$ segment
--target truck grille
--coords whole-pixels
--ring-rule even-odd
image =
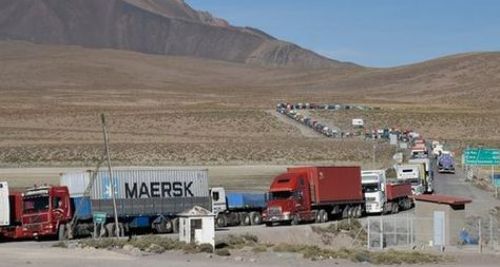
[[[269,207],[268,210],[268,216],[280,216],[282,214],[282,210],[281,207]]]
[[[366,200],[368,202],[375,202],[376,200],[376,198],[374,197],[367,197]]]

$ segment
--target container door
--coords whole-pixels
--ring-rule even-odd
[[[433,235],[433,245],[436,246],[444,246],[445,240],[445,215],[443,211],[434,211],[433,218],[433,230],[434,228]]]
[[[0,226],[6,226],[10,225],[10,212],[9,197],[9,193],[8,186],[7,182],[0,182]]]

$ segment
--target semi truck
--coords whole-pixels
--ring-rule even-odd
[[[267,205],[267,193],[263,192],[226,192],[224,188],[220,187],[215,187],[210,190],[212,205],[212,210],[216,217],[216,226],[221,227],[241,225],[258,225],[262,223],[262,213],[265,209]]]
[[[441,155],[439,156],[437,160],[438,162],[438,172],[441,173],[455,173],[455,167],[454,160],[452,154],[448,151],[443,151]]]
[[[423,177],[421,174],[422,181],[422,185],[424,189],[424,193],[433,193],[433,187],[434,173],[432,168],[430,159],[427,157],[423,158],[413,158],[408,160],[409,165],[410,164],[419,164],[423,165]]]
[[[27,190],[23,193],[22,235],[27,238],[55,237],[62,239],[93,235],[104,236],[113,236],[117,231],[122,235],[126,232],[139,232],[150,231],[162,233],[175,231],[178,224],[177,214],[196,205],[207,209],[211,209],[208,187],[208,174],[206,170],[139,169],[118,169],[113,171],[113,180],[106,171],[94,171],[66,173],[61,176],[60,186],[38,187]],[[114,188],[119,231],[115,227],[112,199],[112,187]]]
[[[422,194],[426,192],[425,183],[425,173],[423,164],[402,164],[394,166],[396,173],[398,181],[407,182],[411,184],[413,194],[416,195]]]
[[[386,179],[385,170],[369,170],[365,171],[362,171],[362,183],[366,206],[365,210],[367,214],[388,213],[397,213],[401,210],[405,210],[409,209],[413,206],[413,202],[411,198],[412,192],[411,184],[407,182],[402,182],[395,180],[390,180]]]
[[[302,167],[288,168],[287,172],[275,177],[269,189],[269,199],[267,204],[267,208],[263,213],[263,220],[267,226],[273,226],[274,224],[287,223],[294,225],[304,222],[313,222],[324,223],[334,216],[341,216],[342,218],[355,217],[360,217],[364,212],[364,200],[362,190],[360,167]]]

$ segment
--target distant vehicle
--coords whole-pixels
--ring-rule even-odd
[[[430,159],[427,157],[423,157],[421,158],[416,158],[410,159],[409,158],[408,163],[413,164],[423,164],[424,170],[424,177],[423,182],[424,192],[427,193],[432,193],[433,191],[433,183],[434,175],[431,164]]]
[[[404,182],[408,182],[411,183],[412,191],[413,194],[416,195],[422,194],[426,192],[425,183],[425,177],[424,164],[403,164],[395,166],[397,176],[397,180]]]
[[[426,146],[425,143],[417,143],[413,146],[412,146],[410,151],[411,155],[412,158],[416,158],[427,157],[428,151]]]
[[[432,155],[433,153],[434,158],[438,158],[443,152],[444,151],[443,147],[444,146],[440,144],[436,144],[433,148]]]
[[[413,203],[410,197],[412,194],[411,183],[404,183],[393,181],[387,181],[385,174],[385,170],[370,170],[368,171],[362,171],[362,185],[366,203],[366,214],[383,213],[397,213],[401,210],[411,209]]]
[[[438,172],[441,173],[455,173],[455,169],[454,160],[452,154],[446,151],[443,151],[441,155],[438,158]]]
[[[364,127],[364,123],[363,119],[352,119],[352,126],[357,127]]]

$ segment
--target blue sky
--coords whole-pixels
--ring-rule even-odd
[[[292,42],[326,56],[343,61],[348,61],[367,66],[386,67],[415,63],[441,56],[472,51],[500,51],[500,1],[494,0],[339,0],[186,0],[193,8],[208,11],[217,16],[227,20],[234,26],[251,26],[262,30],[278,38]]]

